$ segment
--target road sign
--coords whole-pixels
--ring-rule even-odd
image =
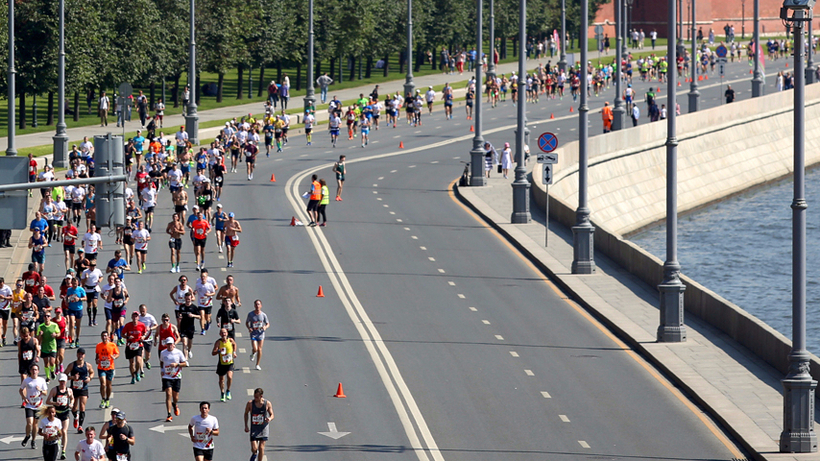
[[[119,94],[123,97],[127,97],[127,96],[132,94],[133,93],[133,89],[131,84],[126,82],[124,82],[119,85],[118,90]]]
[[[24,189],[17,191],[0,192],[0,229],[21,229],[28,228],[28,194]],[[21,156],[4,156],[0,158],[0,184],[24,184],[28,183],[28,174],[29,162],[27,157]]]
[[[553,181],[553,164],[543,164],[543,184],[546,185],[552,185]]]
[[[541,154],[537,154],[537,163],[542,164],[553,164],[557,163],[558,159],[558,154],[554,153],[543,153]]]
[[[538,141],[539,149],[546,153],[552,152],[557,148],[558,144],[558,140],[556,135],[549,132],[545,132],[539,136]]]
[[[603,26],[601,25],[597,25],[594,27],[594,31],[596,35],[599,34],[603,34],[604,30]]]
[[[727,56],[728,52],[727,48],[723,45],[721,45],[716,48],[715,52],[719,58],[724,58]]]

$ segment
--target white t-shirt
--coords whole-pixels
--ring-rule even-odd
[[[333,116],[329,121],[329,126],[334,129],[339,128],[339,127],[341,123],[341,119],[337,116]]]
[[[148,239],[151,235],[147,229],[143,229],[141,230],[137,230],[132,232],[132,237],[135,242],[135,250],[148,250]]]
[[[79,147],[82,152],[89,152],[93,151],[94,146],[93,145],[90,141],[86,141],[81,143]]]
[[[33,409],[38,409],[44,402],[45,395],[48,391],[48,387],[45,379],[41,377],[33,378],[29,376],[21,383],[20,388],[25,390],[26,402],[26,408]]]
[[[54,174],[50,171],[44,171],[39,174],[39,179],[46,182],[55,180]]]
[[[95,439],[89,445],[86,440],[83,440],[78,443],[75,451],[79,453],[80,455],[79,461],[91,461],[92,457],[94,459],[101,460],[105,457],[105,453],[103,445],[100,441]]]
[[[55,417],[53,421],[51,421],[47,418],[43,418],[39,421],[38,425],[38,429],[41,429],[44,434],[49,437],[57,436],[61,432],[62,428],[62,421],[58,418]]]
[[[189,138],[187,132],[183,131],[180,131],[176,133],[175,137],[177,145],[178,146],[182,146],[182,147],[186,146],[186,144]]]
[[[315,123],[315,116],[309,114],[305,116],[304,121],[304,127],[307,128],[312,128],[314,123]]]
[[[143,210],[146,210],[151,207],[156,207],[157,190],[152,187],[146,187],[141,191],[141,196],[143,200]]]
[[[0,296],[6,296],[10,297],[13,296],[13,291],[9,286],[4,284],[4,285],[0,290]],[[0,310],[9,310],[11,305],[11,300],[0,299]]]
[[[182,174],[181,170],[177,169],[175,169],[168,172],[168,176],[170,184],[171,185],[175,187],[180,187],[181,185]]]
[[[101,234],[88,232],[84,235],[83,240],[84,250],[86,254],[96,254],[98,251],[98,247],[102,239],[100,235]]]
[[[427,102],[430,103],[434,101],[435,97],[435,92],[432,90],[428,90],[425,95],[426,99]]]
[[[289,127],[290,123],[290,119],[289,115],[285,114],[284,114],[280,116],[280,119],[284,121],[285,125],[285,127]]]
[[[216,291],[215,285],[213,285],[210,283],[201,283],[201,280],[197,280],[196,289],[197,299],[197,303],[198,307],[208,307],[212,306],[213,300],[213,295],[207,295],[207,293],[215,293]]]
[[[150,313],[146,313],[146,315],[140,315],[139,320],[142,323],[146,326],[146,329],[150,331],[153,327],[158,325],[158,324],[155,317],[151,314]]]
[[[188,426],[193,428],[194,442],[192,447],[199,449],[214,449],[213,434],[206,434],[206,430],[209,429],[214,430],[219,429],[218,419],[210,414],[205,419],[200,415],[196,415],[191,418],[191,420]]]
[[[83,286],[90,287],[96,287],[99,283],[103,276],[103,274],[100,269],[96,268],[92,270],[90,268],[84,270],[81,275],[81,279]]]
[[[162,375],[162,379],[182,379],[181,368],[179,365],[171,365],[174,364],[187,363],[187,359],[181,350],[177,348],[172,350],[166,349],[161,354],[161,360],[163,364]]]
[[[75,187],[71,192],[71,196],[73,203],[82,203],[84,198],[86,194],[85,189],[81,187]]]
[[[124,197],[126,201],[126,202],[134,197],[134,193],[132,189],[130,187],[126,187],[124,193]]]
[[[239,131],[236,135],[238,140],[241,144],[243,144],[247,141],[248,133],[248,132],[243,129]]]

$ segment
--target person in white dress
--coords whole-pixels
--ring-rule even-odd
[[[512,155],[510,145],[508,142],[505,142],[504,148],[501,154],[501,164],[503,177],[507,180],[509,171],[512,167]]]

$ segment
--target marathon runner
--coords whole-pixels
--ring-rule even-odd
[[[57,373],[56,366],[57,344],[57,339],[61,334],[59,326],[51,320],[51,313],[46,311],[43,315],[43,323],[37,327],[37,338],[41,348],[40,354],[44,361],[44,369],[47,382],[55,378]]]
[[[200,414],[191,418],[188,427],[189,436],[193,443],[194,461],[213,461],[214,444],[213,437],[219,436],[219,424],[217,418],[210,414],[210,402],[204,401],[199,404]]]
[[[258,147],[254,144],[249,142],[244,145],[245,160],[247,167],[248,179],[249,181],[253,179],[253,174],[255,166],[255,162],[258,151]]]
[[[221,287],[218,292],[216,296],[217,300],[223,301],[227,299],[237,306],[241,306],[241,301],[239,295],[239,291],[238,287],[234,283],[234,278],[231,274],[226,277],[226,284]]]
[[[67,445],[67,434],[69,414],[74,402],[73,393],[67,385],[68,378],[66,374],[60,373],[58,377],[58,385],[50,391],[46,400],[46,404],[53,407],[56,413],[56,417],[60,422],[60,427],[61,445],[63,448],[60,459],[65,459],[65,448]]]
[[[106,408],[110,407],[110,398],[112,391],[113,380],[115,373],[115,360],[120,356],[118,346],[110,341],[110,337],[108,332],[102,331],[101,336],[102,341],[98,343],[95,350],[96,354],[95,360],[97,365],[97,370],[99,375],[100,385],[101,402],[99,408]]]
[[[28,327],[24,326],[21,329],[21,337],[18,343],[18,370],[22,383],[29,376],[29,372],[32,365],[36,365],[39,361],[40,353],[40,345],[36,338],[32,335],[31,331]]]
[[[66,269],[73,267],[76,250],[76,241],[78,237],[78,229],[68,220],[66,220],[66,224],[62,229],[61,234],[62,232],[63,249],[65,257],[65,263]]]
[[[208,234],[211,232],[212,228],[206,219],[202,216],[202,210],[196,209],[196,219],[192,221],[190,225],[193,235],[193,242],[196,261],[196,270],[199,271],[204,266],[206,242]]]
[[[265,332],[269,327],[268,319],[265,313],[261,311],[262,305],[261,300],[254,300],[254,310],[248,313],[245,324],[250,334],[250,338],[252,343],[252,347],[251,362],[256,361],[256,370],[262,370],[260,365],[265,336]]]
[[[249,461],[263,461],[265,456],[265,446],[269,436],[269,423],[274,417],[271,402],[263,398],[263,388],[255,388],[253,399],[247,402],[244,413],[245,432],[250,434],[250,444],[252,454]],[[251,423],[249,428],[249,418]]]
[[[223,298],[221,307],[217,313],[217,325],[222,329],[226,330],[229,338],[235,339],[235,325],[241,323],[235,304],[226,298]]]
[[[227,258],[228,260],[227,267],[232,269],[236,248],[240,242],[239,236],[238,234],[242,232],[242,228],[239,222],[235,218],[235,214],[231,211],[228,215],[228,219],[224,226],[224,231],[225,235],[224,242],[227,248]]]
[[[1,347],[6,345],[6,336],[9,320],[11,316],[11,310],[12,302],[14,297],[12,288],[9,286],[4,284],[4,278],[0,276],[0,331],[2,334],[2,341],[0,344]]]
[[[82,272],[80,276],[86,295],[88,314],[88,327],[95,325],[97,313],[98,297],[100,290],[99,284],[103,277],[103,273],[96,266],[96,258],[89,260],[89,267]]]
[[[211,220],[215,229],[216,233],[217,242],[218,248],[218,253],[223,253],[224,235],[225,223],[227,220],[227,214],[223,210],[223,204],[217,204],[217,212],[213,216]]]
[[[43,378],[39,377],[39,366],[35,363],[29,367],[28,372],[29,376],[24,379],[19,388],[19,393],[24,402],[26,426],[25,429],[25,436],[21,444],[24,448],[31,439],[31,448],[36,449],[36,423],[39,418],[38,409],[43,405],[45,396],[48,394],[48,387],[46,382]]]
[[[210,277],[206,268],[202,268],[200,276],[196,283],[195,290],[197,297],[197,305],[200,315],[200,319],[201,335],[205,335],[209,329],[211,324],[211,314],[213,303],[213,298],[216,294],[218,287],[216,280],[212,277]]]
[[[111,311],[112,327],[116,332],[118,339],[117,344],[122,346],[125,342],[122,335],[122,331],[125,321],[124,315],[127,309],[127,303],[130,298],[129,294],[122,281],[114,277],[114,286],[109,290],[105,301],[111,305]],[[113,333],[111,337],[113,338]]]
[[[137,230],[133,232],[133,237],[135,241],[135,247],[137,262],[138,274],[141,274],[146,268],[148,248],[148,243],[151,239],[150,232],[145,225],[145,221],[139,221]]]
[[[170,259],[172,266],[170,271],[171,273],[180,272],[179,264],[182,245],[182,239],[181,239],[185,232],[184,226],[181,220],[180,213],[175,213],[172,218],[172,221],[167,224],[166,232],[169,236]]]
[[[345,179],[346,171],[346,156],[340,154],[339,161],[335,163],[332,170],[335,174],[337,183],[337,188],[336,201],[342,201],[341,195]]]
[[[150,370],[151,366],[150,361],[153,345],[156,341],[158,333],[158,324],[155,317],[147,311],[147,306],[144,304],[139,304],[139,322],[146,326],[146,333],[143,342],[144,351],[143,362],[146,368]],[[140,376],[144,378],[144,370],[140,369]]]
[[[77,277],[71,277],[71,286],[67,289],[65,298],[68,304],[68,318],[69,344],[73,344],[73,347],[77,347],[81,329],[83,310],[83,303],[86,299],[87,295],[85,290],[79,286],[79,281]],[[70,277],[70,274],[65,277]]]
[[[172,289],[169,295],[174,305],[175,315],[177,322],[178,326],[181,318],[179,308],[185,301],[185,297],[186,293],[191,293],[193,296],[193,289],[188,284],[188,277],[183,275],[178,278],[179,284]]]
[[[307,146],[312,146],[312,133],[313,127],[316,121],[314,116],[312,115],[310,111],[306,111],[305,115],[303,120]]]
[[[218,356],[218,363],[216,373],[219,377],[219,386],[221,394],[220,400],[224,402],[231,399],[231,395],[230,390],[233,378],[234,362],[237,356],[237,345],[234,339],[229,337],[227,328],[221,328],[219,333],[220,337],[215,343],[212,350],[212,356]],[[227,383],[225,382],[227,375]]]
[[[158,348],[158,352],[160,359],[160,369],[162,369],[161,353],[166,349],[165,340],[171,338],[175,344],[179,342],[181,338],[178,328],[170,322],[170,317],[167,313],[163,313],[161,317],[161,323],[157,330]]]
[[[332,146],[335,148],[338,139],[340,128],[342,122],[337,113],[331,113],[329,119],[328,124],[328,128],[330,133]]]
[[[165,399],[167,414],[166,421],[169,422],[173,421],[172,410],[174,415],[178,416],[180,412],[178,405],[182,376],[181,368],[190,366],[183,352],[176,348],[174,337],[167,337],[163,343],[166,349],[161,352],[162,373],[162,388],[165,395]]]
[[[132,321],[126,324],[122,330],[122,334],[126,341],[126,348],[125,353],[126,357],[129,361],[129,369],[131,376],[131,384],[140,381],[142,374],[142,370],[143,341],[149,332],[145,325],[139,321],[140,313],[135,310],[131,316]]]
[[[188,358],[192,358],[192,342],[195,332],[195,328],[194,319],[201,319],[200,310],[193,303],[194,296],[193,292],[185,293],[185,298],[184,303],[179,306],[179,313],[180,317],[179,326],[179,331],[182,341],[184,355]]]
[[[109,424],[106,430],[108,439],[112,441],[108,451],[110,460],[115,461],[128,461],[131,459],[130,452],[130,447],[135,444],[135,438],[133,429],[126,423],[126,414],[120,410],[115,416],[116,420],[114,425]]]
[[[85,429],[85,439],[77,443],[74,455],[76,461],[103,461],[103,459],[106,455],[102,443],[94,437],[96,437],[95,427],[91,426]]]
[[[72,393],[74,398],[73,401],[72,413],[74,418],[74,428],[77,429],[77,433],[82,433],[82,426],[85,420],[86,410],[86,406],[88,398],[88,385],[94,377],[94,370],[90,363],[85,362],[86,350],[80,347],[77,351],[77,360],[69,364],[64,373],[70,377]]]
[[[43,446],[42,451],[44,461],[56,461],[59,449],[59,444],[62,434],[61,427],[62,423],[60,419],[56,417],[56,408],[52,405],[47,405],[40,408],[37,415],[40,420],[37,429],[37,433],[43,437]],[[32,440],[32,448],[34,448],[34,440]],[[65,459],[64,451],[61,459]]]

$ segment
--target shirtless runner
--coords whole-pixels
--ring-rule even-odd
[[[227,258],[228,260],[227,267],[232,268],[236,248],[239,244],[239,238],[238,233],[243,232],[240,223],[235,218],[235,214],[232,212],[228,214],[228,219],[225,223],[224,229],[225,235],[225,245],[227,249]]]

